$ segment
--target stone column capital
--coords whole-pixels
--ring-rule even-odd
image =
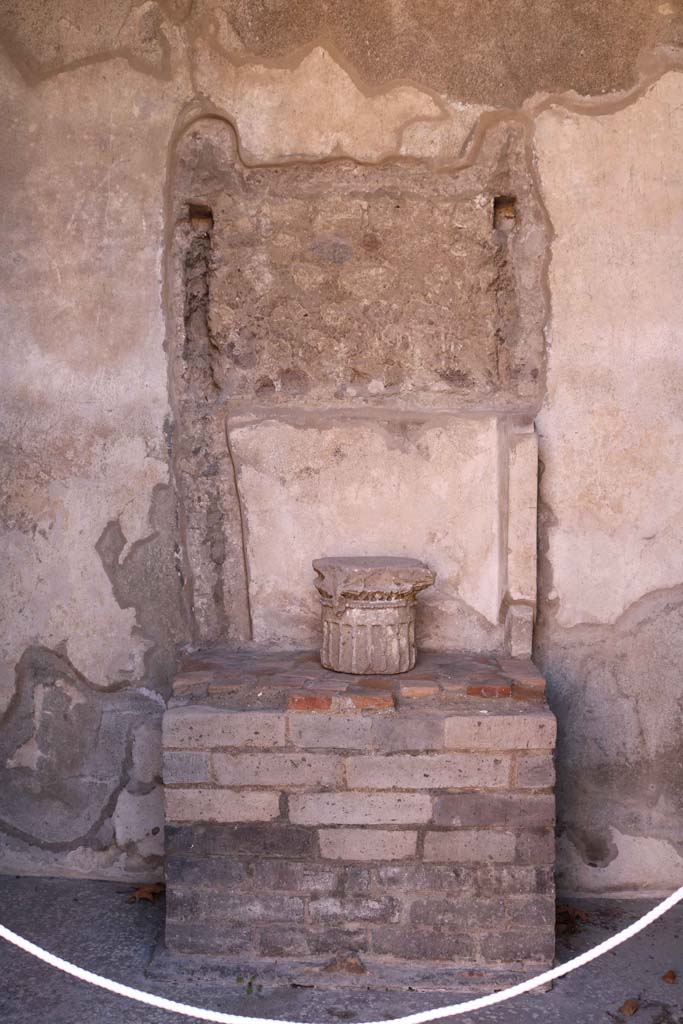
[[[414,598],[418,592],[432,585],[436,577],[434,572],[425,564],[417,559],[391,556],[362,556],[358,557],[327,557],[314,560],[312,564],[317,575],[315,585],[322,598],[330,600],[336,608],[350,601],[377,601],[386,602]]]
[[[416,559],[386,556],[366,556],[362,557],[330,557],[314,560],[313,567],[317,575],[315,585],[321,596],[322,606],[323,638],[321,661],[325,667],[338,671],[362,674],[392,674],[409,670],[415,664],[415,600],[417,593],[433,584],[436,575],[428,566]]]

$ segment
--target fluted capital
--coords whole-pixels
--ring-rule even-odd
[[[367,557],[331,557],[314,560],[313,566],[317,575],[315,584],[322,598],[323,643],[321,653],[322,665],[333,670],[361,674],[393,674],[409,670],[415,664],[415,600],[417,593],[433,584],[436,573],[417,559],[382,556]]]

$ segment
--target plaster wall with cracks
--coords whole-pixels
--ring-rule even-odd
[[[506,125],[520,125],[546,232],[539,289],[551,316],[545,326],[549,365],[527,414],[539,416],[541,452],[538,657],[549,677],[551,699],[560,719],[560,883],[570,890],[665,889],[681,866],[676,786],[680,792],[678,589],[675,522],[653,525],[646,467],[625,492],[601,462],[602,499],[618,521],[633,521],[648,540],[627,572],[647,592],[632,591],[605,621],[567,617],[566,565],[557,554],[558,537],[585,549],[592,511],[573,521],[557,478],[596,488],[589,469],[597,464],[583,434],[576,452],[565,423],[589,421],[594,411],[579,391],[562,407],[554,396],[584,366],[583,334],[597,351],[610,334],[626,337],[625,359],[639,352],[599,290],[590,291],[595,262],[582,262],[586,236],[572,226],[605,209],[599,232],[613,241],[605,265],[626,239],[645,239],[648,217],[662,227],[679,202],[674,188],[678,131],[672,112],[680,105],[680,5],[632,4],[627,16],[602,3],[581,56],[566,45],[559,56],[543,41],[534,63],[526,39],[541,39],[534,4],[517,25],[473,25],[464,4],[458,21],[436,30],[429,13],[394,5],[390,22],[379,4],[344,23],[325,5],[298,5],[287,26],[256,3],[248,20],[238,4],[119,3],[85,11],[56,0],[34,19],[25,5],[0,4],[5,123],[7,249],[3,276],[9,296],[5,471],[10,474],[3,507],[9,584],[4,599],[3,737],[10,804],[3,813],[2,861],[8,870],[139,877],[158,871],[153,833],[160,813],[153,749],[155,729],[177,642],[197,638],[197,585],[187,553],[188,519],[174,497],[182,485],[182,452],[168,460],[163,421],[183,416],[173,380],[167,390],[162,346],[174,308],[162,256],[173,251],[172,162],[178,141],[195,119],[215,116],[234,124],[244,166],[349,158],[371,165],[403,156],[454,174],[474,165],[492,133]],[[658,312],[622,303],[638,331],[653,324],[672,344],[654,346],[642,399],[629,407],[631,418],[647,428],[631,447],[676,473],[675,412],[660,384],[676,380],[678,319],[666,285]],[[93,752],[77,743],[66,764],[62,711],[76,699],[75,709],[140,724],[110,744],[106,776],[91,785]],[[591,178],[583,156],[611,133],[653,153],[666,172],[631,190],[610,168],[634,165],[632,149],[602,150],[603,179]],[[584,271],[587,305],[601,329],[591,334],[583,320],[568,328],[566,296],[567,252]],[[208,607],[245,608],[229,589],[244,586],[242,573],[223,572],[219,602],[210,588],[200,597]],[[627,250],[647,289],[661,293],[666,274],[647,278],[648,243]],[[40,806],[63,818],[71,830],[56,838],[37,827]],[[207,412],[197,441],[223,437],[224,424]],[[611,353],[596,372],[615,407],[630,396],[610,393]],[[371,52],[359,45],[353,24],[385,36]],[[227,495],[217,490],[200,515],[214,517]],[[216,473],[207,458],[207,488],[235,473]],[[477,74],[457,55],[459,45],[480,62]],[[133,766],[133,750],[148,749],[148,767]],[[214,611],[209,631],[234,628]],[[20,718],[15,708],[19,674],[25,694]],[[552,153],[575,171],[568,184]],[[663,414],[652,417],[645,400],[650,393]],[[317,104],[304,118],[297,113],[312,96]],[[251,631],[245,612],[235,635]],[[32,264],[20,254],[39,252],[42,262]],[[461,40],[438,46],[457,28]]]

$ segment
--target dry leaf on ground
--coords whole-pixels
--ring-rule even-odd
[[[676,984],[677,980],[677,976],[674,970],[670,969],[662,976],[662,980],[667,983],[672,984]]]
[[[574,934],[580,930],[583,924],[587,924],[590,919],[589,914],[585,911],[579,908],[572,907],[561,903],[557,908],[556,923],[558,933],[567,933]]]
[[[619,1012],[625,1016],[633,1016],[637,1011],[639,1007],[638,1001],[634,998],[628,998],[619,1009]]]
[[[135,887],[129,896],[128,902],[135,903],[142,901],[146,901],[153,902],[157,896],[165,891],[165,885],[161,883],[154,883],[152,884],[145,884]]]

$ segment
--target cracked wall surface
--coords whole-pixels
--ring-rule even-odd
[[[538,418],[542,480],[544,570],[541,580],[542,623],[537,635],[540,659],[552,679],[561,731],[560,752],[565,824],[561,834],[566,885],[573,888],[639,890],[644,876],[652,887],[664,889],[683,872],[683,755],[681,643],[681,567],[683,563],[683,418],[683,352],[680,326],[672,315],[678,303],[683,245],[683,137],[682,74],[674,71],[661,77],[636,101],[616,111],[589,116],[551,107],[536,120],[535,135],[543,192],[555,234],[550,274],[553,308],[546,400]]]
[[[227,277],[232,273],[229,223],[236,225],[235,242],[251,230],[217,207],[212,225],[202,207],[178,216],[175,158],[197,119],[234,125],[238,162],[251,175],[274,174],[272,166],[318,162],[314,174],[339,186],[328,160],[372,179],[372,165],[404,159],[419,180],[474,177],[499,138],[515,139],[524,171],[513,190],[538,206],[538,258],[516,261],[518,308],[473,305],[457,370],[474,381],[452,375],[448,401],[477,404],[490,374],[491,352],[481,320],[502,317],[507,327],[545,319],[545,346],[521,348],[523,370],[539,374],[508,403],[510,464],[502,486],[515,490],[525,473],[528,422],[537,415],[541,463],[537,648],[560,724],[560,882],[566,889],[623,891],[668,889],[681,879],[681,558],[681,333],[676,284],[680,253],[683,10],[679,0],[588,0],[582,3],[405,3],[401,0],[356,4],[176,0],[102,3],[0,1],[3,348],[1,517],[3,573],[0,691],[2,774],[0,865],[4,870],[151,878],[159,868],[158,724],[176,644],[222,634],[237,643],[254,628],[245,568],[239,488],[258,463],[249,417],[235,424],[235,448],[225,444],[225,418],[216,414],[214,371],[221,389],[261,389],[259,400],[272,418],[284,390],[302,405],[303,362],[229,372],[237,359],[179,364],[174,338],[230,334],[228,325],[210,323],[206,302],[207,237],[213,234]],[[522,544],[504,555],[520,524],[500,524],[502,560],[521,568],[511,600],[532,603],[533,553]],[[394,387],[387,350],[368,348],[360,381],[330,383],[368,389],[375,379]],[[343,247],[328,239],[298,275],[328,265],[344,277]],[[485,646],[499,627],[472,599],[470,643]],[[173,293],[181,252],[196,286],[187,304]],[[226,167],[199,163],[192,184],[196,199],[201,193]],[[375,415],[402,396],[368,394]],[[464,264],[469,274],[481,236],[474,230]],[[259,265],[251,268],[254,296],[264,287]],[[443,272],[459,278],[457,255]],[[470,597],[483,580],[472,570]],[[286,436],[305,436],[300,422]]]

